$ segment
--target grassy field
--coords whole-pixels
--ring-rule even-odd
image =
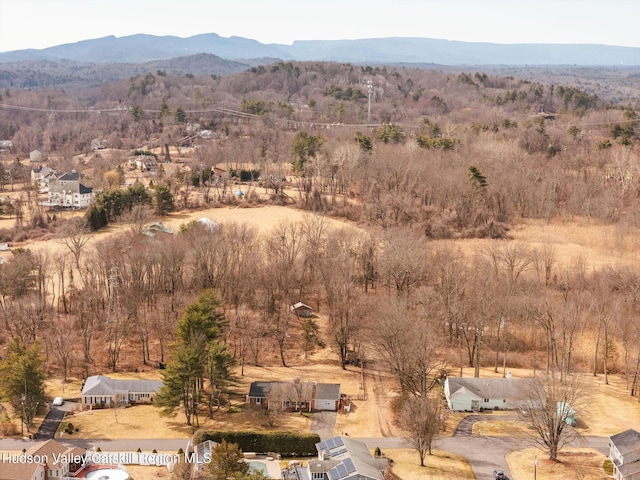
[[[589,449],[563,449],[559,457],[559,462],[552,462],[536,448],[531,448],[506,455],[512,480],[543,480],[555,478],[577,480],[603,480],[611,477],[607,476],[602,468],[603,463],[606,457],[599,453]],[[537,459],[537,467],[534,475],[534,463]]]

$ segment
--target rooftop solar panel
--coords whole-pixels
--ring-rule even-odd
[[[343,463],[346,468],[348,473],[352,473],[356,471],[355,465],[354,464],[351,458],[346,458],[343,462]]]

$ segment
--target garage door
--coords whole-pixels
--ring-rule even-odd
[[[335,405],[335,401],[329,400],[316,400],[315,405],[317,410],[327,410],[334,411],[336,410]]]

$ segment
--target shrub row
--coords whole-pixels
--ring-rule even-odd
[[[296,457],[313,456],[317,454],[315,444],[320,442],[320,437],[316,434],[299,434],[281,431],[271,432],[235,431],[212,431],[203,433],[202,440],[211,440],[219,443],[223,440],[229,443],[236,443],[243,452],[252,452],[261,453],[274,452],[279,454],[284,457]]]

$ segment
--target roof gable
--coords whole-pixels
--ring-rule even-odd
[[[90,376],[86,381],[83,387],[81,394],[85,396],[101,396],[99,395],[110,396],[123,392],[146,393],[156,393],[161,387],[164,382],[157,380],[117,379],[113,379],[109,377],[101,376]]]
[[[481,398],[498,399],[519,399],[523,400],[528,398],[528,393],[534,384],[540,384],[539,380],[531,378],[472,378],[448,377],[446,380],[449,386],[449,393],[451,397],[463,388],[469,393]]]
[[[386,460],[382,461],[377,460],[372,457],[365,443],[354,440],[346,437],[339,436],[328,439],[315,445],[321,459],[312,461],[316,464],[316,468],[323,464],[328,470],[328,475],[331,480],[354,478],[381,480],[384,478],[382,472],[386,467]]]
[[[314,397],[315,399],[330,400],[340,400],[340,384],[332,384],[318,383],[316,385]]]
[[[340,400],[340,384],[331,384],[321,383],[303,382],[304,387],[313,387],[311,398],[315,399],[330,400]],[[251,398],[267,398],[274,385],[289,384],[293,386],[293,382],[251,382],[248,396]]]
[[[80,174],[74,170],[70,171],[72,172],[67,172],[58,177],[57,180],[62,181],[78,181],[80,177]]]
[[[83,455],[86,451],[79,447],[69,447],[58,442],[52,439],[51,439],[41,444],[35,445],[28,449],[26,455],[37,456],[41,458],[46,458],[47,462],[46,464],[49,468],[54,467],[58,467],[61,463],[56,463],[55,459],[66,460],[77,455]]]
[[[260,398],[266,398],[271,390],[272,384],[277,382],[252,382],[250,386],[249,397]]]
[[[629,429],[625,431],[609,437],[611,441],[620,453],[620,454],[624,455],[627,453],[640,449],[640,432],[632,429]]]

